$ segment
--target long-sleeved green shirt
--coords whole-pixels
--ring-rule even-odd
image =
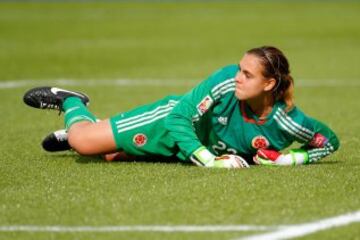
[[[167,156],[175,156],[187,162],[194,151],[204,146],[215,155],[220,155],[228,153],[240,155],[251,162],[258,149],[263,148],[278,150],[283,150],[295,141],[300,142],[309,155],[309,162],[314,162],[337,150],[339,146],[339,141],[333,131],[321,122],[307,116],[297,107],[287,112],[285,103],[280,101],[276,102],[266,120],[259,120],[247,105],[245,101],[238,100],[235,96],[235,76],[239,69],[239,65],[229,65],[215,72],[207,79],[182,96],[169,96],[152,104],[146,105],[122,114],[116,129],[122,139],[122,149],[129,154],[140,155],[146,155],[151,154]],[[140,133],[144,144],[134,144]]]
[[[235,86],[235,76],[239,69],[238,65],[230,65],[219,70],[182,97],[179,102],[165,119],[165,127],[181,151],[177,155],[182,159],[187,159],[199,147],[203,146],[216,155],[228,153],[238,154],[249,160],[256,154],[257,149],[262,148],[281,150],[289,146],[295,141],[302,143],[309,155],[309,162],[314,162],[328,155],[338,149],[339,141],[333,131],[321,122],[307,116],[299,109],[295,107],[287,113],[285,102],[276,102],[271,113],[267,117],[266,121],[260,121],[244,101],[240,101],[234,96]]]

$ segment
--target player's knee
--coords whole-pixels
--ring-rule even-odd
[[[93,154],[91,144],[89,141],[88,136],[85,134],[84,133],[76,134],[76,132],[70,132],[70,134],[68,136],[68,140],[69,144],[72,148],[74,150],[81,155],[91,155]]]

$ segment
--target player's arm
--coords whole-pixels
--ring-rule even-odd
[[[204,146],[202,144],[196,134],[193,124],[194,121],[199,121],[204,115],[211,108],[221,99],[221,95],[228,90],[234,87],[234,81],[230,75],[238,70],[237,66],[228,66],[214,73],[206,80],[202,82],[182,97],[179,102],[165,120],[165,126],[169,133],[176,143],[185,159],[189,159],[198,165],[205,166],[212,166],[214,162],[215,156]]]
[[[286,155],[273,150],[259,150],[254,158],[254,161],[259,164],[272,165],[274,164],[279,165],[294,165],[314,163],[327,156],[335,152],[340,146],[339,140],[335,133],[325,124],[319,121],[304,115],[301,121],[297,122],[290,119],[288,123],[284,121],[285,129],[287,126],[289,133],[291,132],[295,140],[303,144],[302,148],[296,149],[291,149]],[[293,121],[291,124],[290,120]]]
[[[321,159],[333,153],[339,149],[340,143],[338,138],[334,132],[325,124],[315,119],[307,117],[307,119],[313,129],[314,135],[310,141],[304,144],[300,150],[306,152],[308,156],[308,161],[304,163],[311,163],[316,162]]]

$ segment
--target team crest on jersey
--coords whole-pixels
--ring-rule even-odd
[[[265,149],[269,147],[269,145],[270,145],[268,140],[263,136],[261,135],[259,135],[255,137],[252,140],[252,147],[256,149],[261,149],[265,148]]]
[[[147,138],[145,134],[140,133],[135,135],[134,134],[133,140],[134,144],[138,147],[140,147],[146,144],[147,140]]]
[[[200,115],[202,115],[208,111],[211,106],[213,102],[213,99],[208,95],[197,105],[197,109]]]

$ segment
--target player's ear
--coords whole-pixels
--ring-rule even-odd
[[[267,80],[266,81],[264,87],[264,91],[270,91],[275,87],[276,83],[276,79],[275,78],[271,78]]]

